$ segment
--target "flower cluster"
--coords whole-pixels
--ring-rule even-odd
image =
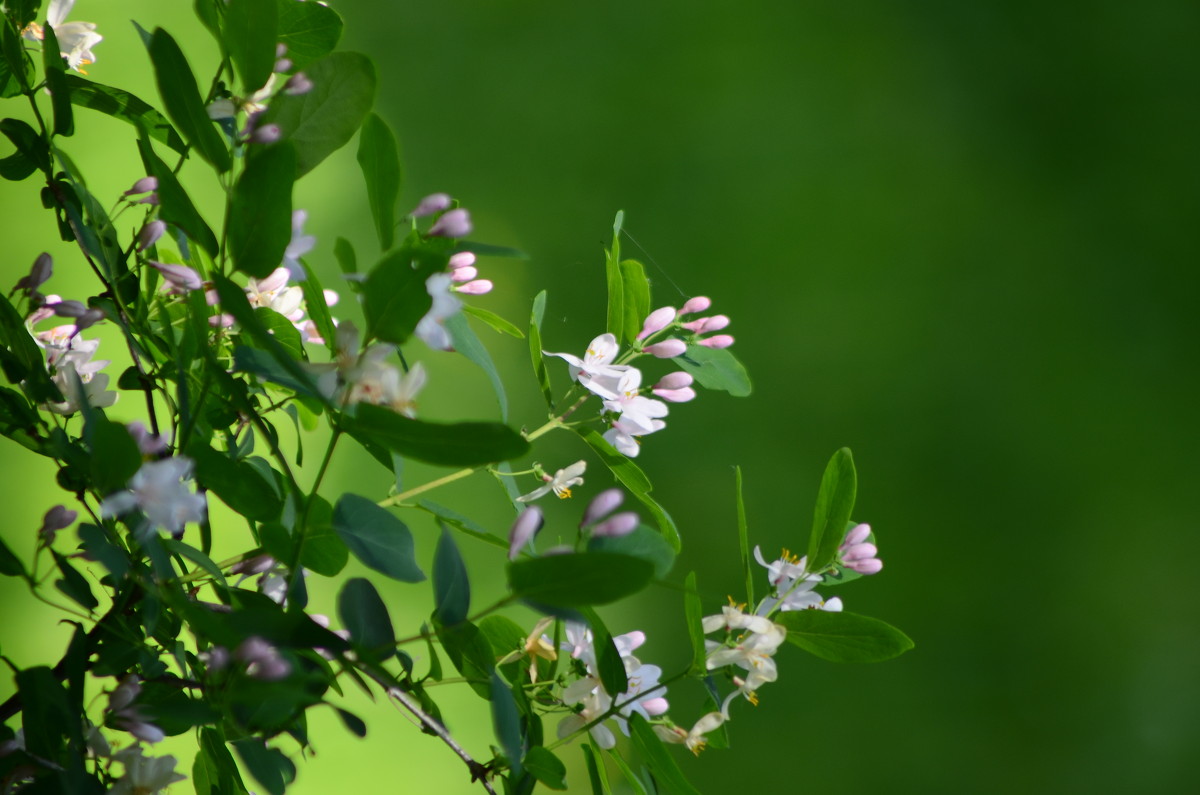
[[[309,365],[309,369],[317,378],[318,387],[329,399],[344,405],[363,403],[385,406],[408,417],[416,417],[416,396],[428,380],[421,362],[415,363],[404,373],[388,360],[398,351],[396,347],[388,343],[375,343],[360,351],[360,334],[354,323],[347,321],[337,326],[335,359],[332,363]]]
[[[66,18],[74,6],[75,0],[51,0],[47,12],[47,22],[54,31],[62,57],[66,60],[68,67],[82,74],[87,74],[82,67],[94,63],[96,58],[92,48],[104,38],[96,32],[97,24],[88,22],[65,22]],[[45,32],[42,26],[33,22],[22,31],[23,38],[32,42],[43,42],[45,37]]]
[[[159,527],[179,538],[188,522],[204,522],[208,513],[205,497],[194,492],[186,482],[191,478],[193,462],[183,455],[145,462],[128,482],[128,491],[117,492],[105,498],[101,506],[102,517],[122,516],[136,509],[146,517],[134,534],[144,538]]]

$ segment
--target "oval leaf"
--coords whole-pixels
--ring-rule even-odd
[[[914,647],[914,643],[901,631],[880,620],[851,613],[816,610],[803,610],[782,613],[774,619],[788,629],[787,641],[823,659],[835,662],[878,662],[896,657]]]
[[[148,47],[158,86],[167,113],[188,142],[203,158],[221,172],[229,170],[232,162],[229,152],[217,129],[208,116],[192,71],[177,43],[165,30],[159,28],[152,35]]]
[[[292,234],[292,188],[296,172],[296,157],[293,147],[287,142],[280,142],[260,150],[247,160],[246,168],[235,186],[228,228],[230,252],[236,269],[260,279],[270,275],[281,263]]]
[[[365,578],[350,578],[338,596],[338,613],[344,626],[349,632],[354,643],[374,658],[381,661],[391,656],[394,651],[395,639],[392,622],[384,602],[373,585]]]
[[[725,391],[736,397],[745,397],[751,394],[752,386],[745,368],[728,349],[714,349],[699,345],[689,344],[685,353],[673,360],[693,376],[703,388]]]
[[[514,562],[508,566],[509,585],[515,596],[548,606],[575,608],[609,603],[642,590],[654,576],[654,566],[646,560],[612,552],[588,552],[557,555]]]
[[[426,576],[416,564],[413,538],[407,526],[392,514],[372,501],[355,494],[344,494],[338,502],[333,514],[333,528],[358,559],[368,567],[400,581],[413,583],[423,581]]]
[[[467,422],[452,424],[437,424],[411,419],[386,408],[367,404],[358,404],[353,418],[346,417],[345,427],[358,438],[374,441],[392,451],[407,457],[431,463],[452,466],[476,466],[520,457],[528,451],[529,444],[520,433],[501,423],[485,422]]]
[[[823,474],[814,513],[814,521],[808,549],[809,570],[820,572],[832,563],[844,538],[845,530],[853,509],[856,497],[856,473],[850,448],[842,448],[833,455]]]
[[[401,169],[398,150],[395,137],[385,121],[375,113],[370,113],[360,131],[357,159],[366,183],[369,204],[381,249],[385,251],[391,248],[394,242],[396,225],[395,208],[401,185]]]

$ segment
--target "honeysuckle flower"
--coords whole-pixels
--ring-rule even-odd
[[[124,774],[109,791],[109,795],[156,795],[174,783],[185,780],[187,776],[174,772],[177,761],[175,756],[147,757],[137,745],[115,753],[114,758],[122,763],[125,768]]]
[[[744,630],[762,634],[771,631],[772,623],[762,615],[747,614],[741,609],[744,605],[740,606],[732,603],[722,607],[722,614],[704,617],[702,621],[702,628],[706,634],[711,633],[723,628],[728,632]]]
[[[245,289],[246,296],[251,306],[270,308],[294,322],[300,320],[303,316],[301,305],[303,298],[302,288],[288,285],[290,273],[288,267],[280,266],[263,279],[250,278]]]
[[[777,674],[773,656],[786,637],[786,627],[769,622],[771,626],[764,632],[756,632],[752,630],[739,638],[732,647],[706,640],[707,655],[705,668],[713,670],[730,665],[736,665],[747,670],[756,672],[763,682],[775,681]]]
[[[77,511],[71,510],[60,504],[53,507],[44,515],[38,534],[47,547],[53,544],[57,531],[67,528],[74,523],[78,515]]]
[[[166,223],[158,218],[147,223],[142,229],[139,234],[137,251],[141,252],[153,245],[162,237],[166,230]]]
[[[452,199],[447,193],[434,193],[422,198],[416,207],[409,213],[409,217],[416,218],[432,215],[438,212],[448,209],[452,203]]]
[[[624,502],[624,494],[619,488],[610,488],[597,495],[589,504],[580,523],[581,528],[596,522],[613,511]]]
[[[438,236],[454,238],[461,238],[469,235],[473,228],[469,213],[465,208],[457,208],[444,212],[433,224],[427,233],[431,236]]]
[[[443,324],[445,320],[459,311],[462,305],[461,301],[452,294],[450,289],[452,281],[450,274],[438,273],[429,277],[426,282],[426,289],[432,300],[431,308],[418,323],[414,331],[415,335],[421,339],[430,347],[436,350],[448,351],[453,349],[452,339]]]
[[[463,284],[459,284],[454,287],[455,292],[472,295],[481,295],[490,292],[494,287],[493,281],[485,279],[476,279]]]
[[[733,336],[725,334],[719,334],[703,339],[697,340],[697,344],[706,347],[717,349],[726,348],[732,345],[735,341]]]
[[[582,683],[586,684],[588,680],[582,680],[564,690],[564,702],[582,704],[579,712],[567,716],[560,721],[557,728],[557,734],[560,739],[568,737],[608,711],[612,704],[612,699],[599,688],[592,690],[585,695],[580,695],[571,689]],[[605,749],[613,748],[617,742],[615,736],[609,728],[602,723],[590,727],[589,733],[598,746]]]
[[[282,138],[282,129],[278,124],[272,123],[256,126],[247,138],[251,143],[262,144],[274,144]]]
[[[47,408],[54,413],[66,415],[76,412],[85,404],[97,408],[105,408],[114,404],[118,398],[118,393],[107,390],[108,375],[98,372],[109,364],[108,360],[91,361],[91,353],[81,349],[67,351],[57,358],[54,365],[56,369],[52,379],[64,397],[64,402],[46,404]]]
[[[142,456],[151,457],[160,455],[168,451],[168,443],[162,436],[151,433],[141,421],[136,420],[126,424],[126,428],[137,444]]]
[[[529,502],[537,499],[552,491],[560,499],[571,498],[571,486],[580,485],[584,482],[582,475],[586,469],[586,461],[580,460],[562,469],[556,471],[553,477],[544,474],[545,485],[517,498],[517,502]]]
[[[203,281],[198,272],[193,268],[179,264],[162,263],[151,261],[147,263],[161,273],[165,281],[169,284],[171,289],[178,292],[185,292],[203,288]]]
[[[621,375],[618,382],[616,399],[603,401],[605,409],[619,414],[626,426],[638,429],[643,434],[652,432],[654,421],[666,416],[670,411],[664,402],[639,395],[642,374],[638,369],[631,367]]]
[[[537,662],[539,658],[549,661],[557,660],[557,653],[552,642],[543,632],[555,621],[554,617],[544,617],[539,620],[526,638],[521,652],[515,652],[499,662],[509,662],[526,656],[530,658],[529,676],[531,684],[536,683],[537,679]]]
[[[88,22],[66,22],[65,19],[73,7],[75,0],[51,0],[47,13],[47,22],[53,29],[58,42],[60,52],[70,68],[82,74],[87,74],[81,67],[92,64],[97,60],[92,48],[104,39],[96,31],[96,24]],[[44,41],[45,33],[41,25],[32,22],[22,33],[26,40],[39,42]]]
[[[672,307],[663,307],[650,313],[645,319],[642,331],[635,337],[639,341],[665,328],[675,320],[676,314],[676,310]]]
[[[648,353],[658,358],[673,358],[683,354],[687,349],[686,343],[681,340],[672,338],[644,347],[644,352]]]
[[[416,397],[427,382],[426,371],[420,362],[414,363],[407,373],[401,374],[400,370],[385,360],[396,350],[392,345],[374,345],[364,352],[347,376],[349,387],[345,400],[346,404],[363,403],[386,406],[400,414],[411,418],[416,416]]]
[[[109,693],[109,710],[114,716],[114,723],[121,728],[148,743],[158,743],[166,736],[161,729],[144,718],[133,703],[141,693],[141,687],[136,675],[127,675],[121,679],[117,687]]]
[[[768,569],[770,582],[775,587],[775,594],[763,600],[756,611],[759,615],[766,615],[776,609],[787,611],[807,609],[820,609],[836,613],[843,608],[839,597],[827,601],[813,589],[823,580],[819,574],[808,573],[806,557],[796,558],[785,551],[782,558],[767,564],[762,555],[760,549],[756,545],[754,555],[759,564]]]
[[[74,325],[60,325],[36,334],[35,342],[46,351],[47,361],[48,366],[55,366],[61,357],[68,352],[74,351],[84,354],[86,358],[90,358],[97,351],[99,344],[99,340],[85,340],[78,334]],[[30,320],[34,321],[34,315],[30,315]],[[49,298],[57,298],[56,295]]]
[[[277,681],[287,678],[291,671],[291,664],[279,655],[278,650],[265,640],[257,636],[251,636],[242,642],[234,652],[233,657],[247,665],[246,671],[249,676],[265,681]]]
[[[708,310],[712,305],[711,299],[705,296],[696,296],[687,300],[680,309],[678,314],[682,316]]]
[[[618,388],[622,375],[632,368],[628,365],[614,365],[619,347],[615,336],[611,333],[605,333],[594,338],[589,345],[582,360],[572,354],[543,351],[545,355],[561,358],[570,364],[568,369],[570,377],[586,389],[604,399],[617,401],[619,392]]]
[[[106,518],[125,514],[135,509],[140,509],[145,516],[145,522],[136,532],[141,537],[159,527],[177,537],[181,536],[186,522],[204,522],[206,515],[206,502],[203,495],[194,493],[184,481],[190,479],[193,467],[192,460],[181,455],[143,464],[128,483],[129,490],[110,495],[101,503],[101,515]]]
[[[137,195],[144,194],[147,195],[135,203],[141,203],[154,205],[158,204],[157,190],[158,186],[158,181],[156,177],[151,176],[147,176],[139,179],[126,191],[122,195],[126,198]]]
[[[32,294],[53,275],[53,261],[51,255],[44,252],[36,258],[27,275],[18,280],[13,291],[24,290]]]
[[[285,84],[283,90],[285,94],[292,96],[302,95],[311,91],[314,86],[311,80],[302,72],[297,72],[288,79]],[[287,71],[278,69],[275,71]]]
[[[621,512],[591,526],[591,534],[600,537],[620,537],[633,532],[640,525],[640,518],[635,512]]]
[[[509,535],[509,559],[513,561],[530,540],[534,537],[544,524],[544,519],[540,508],[536,506],[529,506],[522,511],[514,522]]]
[[[648,428],[628,421],[622,416],[612,423],[611,427],[603,434],[603,438],[619,452],[629,457],[636,457],[640,451],[639,437],[658,431],[665,427],[665,422],[657,419],[650,419]]]
[[[838,551],[838,555],[843,565],[861,574],[868,575],[878,573],[882,568],[882,562],[878,559],[876,545],[867,542],[871,534],[871,529],[868,524],[860,523],[849,530]]]
[[[307,277],[302,265],[299,260],[303,256],[308,253],[315,247],[317,240],[315,236],[304,233],[303,227],[307,220],[308,215],[307,211],[300,209],[292,212],[292,235],[285,252],[282,264],[288,271],[292,278],[300,281]]]
[[[683,371],[677,371],[668,374],[662,378],[652,388],[653,394],[662,399],[671,402],[686,402],[696,398],[696,392],[691,386],[694,380],[692,375]]]

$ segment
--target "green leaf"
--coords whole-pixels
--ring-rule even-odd
[[[623,305],[624,321],[622,334],[627,344],[633,342],[641,331],[645,318],[649,314],[651,301],[650,286],[646,276],[644,267],[640,262],[633,260],[625,260],[620,263],[620,267],[623,289]]]
[[[553,412],[554,402],[550,381],[542,350],[541,325],[543,321],[547,296],[546,290],[542,290],[534,299],[530,319],[528,337],[531,359],[535,376],[538,382],[548,407]]]
[[[287,786],[294,780],[296,772],[294,764],[279,749],[267,747],[262,739],[255,736],[231,742],[248,770],[270,795],[283,795]]]
[[[493,614],[484,618],[478,623],[478,627],[490,643],[492,650],[493,657],[497,659],[502,658],[514,652],[519,652],[523,655],[527,632],[519,625],[510,619],[504,616]]]
[[[608,297],[606,331],[613,334],[620,340],[624,334],[625,322],[624,297],[624,287],[620,261],[620,242],[619,238],[624,215],[622,211],[618,211],[614,220],[612,246],[606,253],[606,281]]]
[[[464,304],[462,308],[463,313],[479,319],[498,332],[520,339],[524,339],[525,335],[517,326],[498,315],[470,304]]]
[[[693,654],[689,672],[693,676],[704,676],[706,672],[706,659],[705,636],[702,625],[703,615],[703,609],[697,586],[696,572],[688,573],[684,587],[685,615],[688,631],[692,646]]]
[[[217,583],[223,588],[228,587],[225,578],[220,569],[211,558],[200,550],[176,539],[164,537],[160,539],[161,546],[170,553],[180,555],[190,560],[202,569]]]
[[[596,652],[598,672],[605,691],[610,694],[623,694],[630,688],[624,662],[609,631],[594,609],[584,607],[581,611],[592,631],[594,648]]]
[[[655,578],[664,579],[669,575],[676,557],[675,551],[659,532],[643,524],[638,526],[634,531],[623,536],[594,536],[589,539],[587,547],[589,551],[603,551],[623,554],[645,560],[653,565]]]
[[[364,578],[350,578],[338,596],[338,613],[344,626],[350,633],[352,641],[373,660],[381,662],[392,656],[395,650],[395,637],[391,620],[385,604],[372,583]]]
[[[89,559],[100,562],[112,574],[114,581],[121,581],[130,568],[129,554],[110,539],[105,529],[93,524],[81,523],[77,530],[83,549],[87,552]]]
[[[370,568],[400,581],[413,583],[423,581],[426,576],[416,564],[413,538],[407,526],[386,509],[363,497],[347,493],[338,500],[333,516],[333,528],[358,560]]]
[[[300,380],[280,364],[277,358],[264,351],[247,346],[236,346],[234,350],[234,362],[233,371],[251,373],[262,381],[276,384],[292,390],[299,394],[321,400],[325,400],[310,379]]]
[[[79,709],[72,706],[66,691],[53,671],[49,667],[37,666],[15,672],[16,687],[21,698],[25,747],[28,753],[44,759],[56,759],[63,745],[64,733],[79,722]]]
[[[837,551],[844,538],[845,530],[854,506],[856,495],[856,473],[850,448],[841,448],[832,457],[823,475],[816,503],[812,533],[810,537],[807,556],[809,570],[819,572],[828,567],[836,557]]]
[[[367,727],[364,721],[355,714],[341,708],[335,707],[336,712],[348,730],[356,736],[360,738],[365,738],[367,734]]]
[[[277,27],[277,0],[228,0],[223,28],[223,42],[241,82],[244,94],[249,95],[263,87],[271,76],[276,59]]]
[[[467,620],[451,625],[443,625],[434,614],[434,624],[443,648],[447,656],[477,695],[487,700],[491,699],[490,679],[495,667],[495,660],[490,643],[482,632],[474,625]]]
[[[301,550],[301,565],[323,576],[336,576],[345,566],[349,559],[350,551],[333,526],[333,507],[323,498],[318,495],[311,495],[306,525],[305,542]]]
[[[524,768],[546,787],[556,790],[565,790],[567,786],[565,780],[566,768],[562,761],[550,751],[542,746],[533,746],[527,752],[524,759]]]
[[[607,552],[566,553],[565,554],[515,561],[508,565],[509,586],[515,596],[535,603],[552,607],[576,608],[610,603],[640,591],[653,579],[654,567],[647,561],[626,555]]]
[[[395,239],[396,219],[395,207],[400,191],[402,175],[398,149],[395,137],[386,122],[375,113],[369,113],[360,131],[357,159],[366,183],[369,204],[381,250],[386,251],[392,247]]]
[[[86,435],[91,452],[90,463],[93,485],[99,493],[105,495],[124,489],[129,481],[142,465],[142,456],[137,443],[123,425],[98,417],[87,428]]]
[[[597,759],[592,747],[585,744],[582,748],[593,795],[608,795],[611,791],[608,785],[604,770],[603,763]]]
[[[416,506],[439,518],[445,523],[471,537],[507,551],[509,546],[507,540],[497,536],[473,520],[446,507],[428,500],[421,500]]]
[[[697,383],[706,388],[724,391],[735,397],[745,397],[751,394],[752,388],[748,375],[744,367],[728,349],[714,349],[699,345],[689,343],[686,352],[673,360],[694,377]]]
[[[443,626],[450,626],[466,621],[469,612],[470,600],[470,584],[465,565],[449,531],[443,526],[435,554],[434,562],[433,583],[435,598],[435,606],[434,617],[436,622]]]
[[[105,85],[65,72],[63,79],[70,92],[70,101],[77,106],[91,109],[131,124],[143,135],[159,141],[180,154],[186,154],[189,148],[166,117],[138,97],[124,90]]]
[[[227,454],[216,451],[198,438],[186,451],[195,463],[195,475],[198,482],[214,493],[234,511],[254,521],[265,522],[277,519],[282,509],[282,502],[266,480],[253,466],[244,461],[235,461]]]
[[[748,527],[743,497],[743,480],[740,465],[735,468],[736,478],[736,495],[739,547],[746,588],[746,603],[751,606],[757,603],[754,597],[754,569],[748,537]]]
[[[490,696],[493,727],[495,735],[500,742],[514,777],[520,777],[523,772],[521,763],[523,747],[519,712],[510,687],[494,669],[490,677]]]
[[[55,582],[55,586],[63,593],[90,611],[95,609],[99,604],[91,589],[87,579],[75,569],[65,557],[52,549],[51,552],[57,565],[64,578]]]
[[[0,121],[0,130],[16,148],[17,152],[0,162],[0,173],[7,179],[16,181],[26,178],[35,171],[50,171],[50,156],[48,143],[28,123],[15,119],[7,118]]]
[[[653,731],[646,719],[637,713],[631,713],[629,724],[633,743],[641,752],[654,775],[664,789],[674,795],[700,795],[698,791],[688,782],[671,755],[667,751],[663,743]]]
[[[31,59],[25,50],[24,42],[18,32],[18,27],[5,23],[0,26],[0,48],[4,57],[0,62],[0,97],[10,98],[29,91],[34,79],[34,67]]]
[[[373,105],[376,86],[376,76],[373,64],[364,54],[349,52],[336,52],[309,65],[304,71],[313,84],[312,91],[299,95],[277,94],[259,121],[260,126],[271,123],[279,125],[284,138],[295,146],[297,158],[297,180],[335,151],[347,143],[358,129]]]
[[[331,354],[336,354],[336,329],[331,316],[321,283],[310,269],[305,279],[300,282],[305,300],[305,307]]]
[[[208,116],[191,68],[175,40],[165,30],[158,28],[153,33],[148,48],[161,98],[168,115],[187,141],[203,158],[220,172],[229,171],[232,162],[228,149],[218,130]]]
[[[457,313],[444,320],[443,325],[449,333],[455,350],[483,370],[488,377],[499,403],[501,420],[507,420],[508,403],[502,380],[490,355],[471,328],[463,313]]]
[[[420,320],[432,307],[432,299],[427,290],[426,281],[432,275],[444,270],[448,262],[447,252],[421,240],[415,233],[397,250],[385,254],[369,274],[363,286],[364,301],[363,307],[367,325],[367,340],[376,338],[399,345],[407,341]]]
[[[633,795],[649,795],[648,791],[641,781],[622,757],[620,753],[613,749],[606,749],[606,753],[609,758],[620,771],[625,778],[633,792]]]
[[[14,554],[1,537],[0,540],[0,575],[9,576],[25,577],[26,573],[23,565],[19,558]]]
[[[66,63],[62,57],[56,34],[51,25],[44,25],[43,53],[44,73],[47,89],[51,95],[51,103],[54,120],[53,134],[68,137],[74,133],[73,114],[71,104],[71,89],[65,78]]]
[[[218,243],[212,231],[196,209],[190,198],[179,182],[172,169],[159,158],[146,138],[139,138],[138,148],[147,173],[158,180],[159,218],[183,230],[191,240],[198,244],[214,258],[218,252]]]
[[[225,795],[245,795],[246,791],[237,766],[222,736],[214,728],[203,728],[199,731],[201,748],[208,761],[209,779],[213,791]],[[213,772],[215,768],[215,778]]]
[[[335,257],[341,270],[345,274],[353,274],[357,273],[357,258],[352,244],[345,237],[339,237],[335,239],[334,252]]]
[[[311,62],[332,52],[339,40],[344,25],[338,13],[323,3],[313,2],[297,2],[293,0],[278,0],[278,41],[288,47],[286,55],[293,63],[293,67],[298,70],[303,69]]]
[[[366,404],[357,404],[353,418],[345,417],[344,427],[357,437],[374,441],[388,449],[407,457],[433,464],[469,467],[517,458],[527,453],[529,444],[520,433],[500,423],[482,422],[465,422],[453,424],[437,424],[408,418],[384,407]]]
[[[880,620],[847,612],[829,612],[821,610],[801,610],[781,613],[773,619],[788,629],[787,641],[823,659],[834,662],[878,662],[894,658],[914,647],[914,643],[901,631]]]
[[[652,487],[650,481],[644,473],[631,459],[615,450],[596,430],[579,428],[577,432],[613,474],[650,512],[664,538],[676,553],[681,549],[681,542],[677,528],[672,518],[666,512],[649,494]]]
[[[0,345],[10,354],[2,358],[5,375],[13,383],[23,382],[24,390],[34,402],[60,402],[64,399],[58,388],[48,375],[41,350],[24,324],[23,319],[6,297],[0,294]]]
[[[229,251],[236,269],[260,279],[267,277],[280,265],[292,236],[292,189],[296,173],[296,154],[290,143],[283,141],[257,149],[256,154],[246,159],[246,166],[234,189],[228,224]]]

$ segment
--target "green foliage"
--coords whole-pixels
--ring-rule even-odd
[[[339,41],[343,28],[343,23],[338,13],[325,4],[317,2],[296,2],[292,0],[276,0],[278,9],[277,20],[277,40],[288,48],[286,54],[296,69],[305,69],[311,62],[332,52]]]
[[[439,424],[412,419],[383,408],[371,405],[358,405],[353,417],[346,417],[344,427],[358,438],[369,439],[401,455],[430,463],[451,466],[473,466],[516,458],[528,452],[528,442],[517,432],[503,424],[484,422],[465,422],[453,424]]]
[[[847,447],[836,452],[825,469],[818,494],[807,554],[810,571],[822,571],[834,561],[838,548],[842,542],[855,502],[857,486],[856,473],[851,452]]]
[[[278,0],[228,0],[223,27],[223,44],[241,81],[244,94],[249,95],[263,86],[271,75],[276,59],[275,49],[278,38]]]
[[[435,554],[433,580],[435,600],[434,621],[443,626],[451,626],[466,621],[469,612],[471,596],[469,580],[465,565],[449,531],[443,526]]]
[[[338,597],[338,613],[343,625],[349,632],[356,649],[370,660],[383,662],[394,654],[395,636],[391,619],[385,604],[372,583],[364,578],[352,578],[346,582]]]
[[[829,612],[821,610],[801,610],[779,614],[776,620],[788,629],[787,641],[825,660],[842,663],[879,662],[896,657],[914,647],[913,642],[901,631],[880,620],[847,612]]]
[[[416,564],[413,539],[407,526],[391,513],[368,499],[354,494],[344,494],[338,501],[333,516],[333,528],[358,560],[370,568],[402,582],[419,582],[425,580],[425,575]]]
[[[193,72],[174,38],[164,30],[158,28],[151,37],[148,48],[160,95],[168,115],[188,143],[199,155],[220,172],[228,171],[232,164],[229,151],[206,112]],[[161,184],[162,176],[155,172]]]
[[[511,562],[508,567],[509,586],[515,596],[534,604],[557,608],[576,608],[610,603],[642,590],[654,575],[654,565],[648,561],[627,555],[609,552],[564,553],[563,554]]]
[[[151,138],[165,144],[180,155],[188,153],[187,145],[166,117],[142,100],[129,92],[64,72],[61,80],[69,92],[70,101],[75,105],[97,111],[130,124],[136,128],[141,136]]]
[[[402,175],[398,149],[395,137],[385,121],[375,113],[369,113],[360,131],[357,159],[366,183],[368,200],[381,249],[385,251],[391,248],[395,239],[396,218],[395,207],[400,191]]]
[[[296,154],[291,145],[285,141],[261,149],[247,159],[245,168],[234,188],[228,228],[229,250],[235,268],[260,280],[271,274],[282,261],[292,233],[292,187],[296,172]]]
[[[685,353],[674,360],[695,378],[696,382],[705,388],[724,391],[735,397],[745,397],[751,394],[752,388],[749,378],[743,366],[727,348],[716,349],[694,344],[689,344]]]
[[[629,720],[631,735],[634,744],[646,759],[646,763],[656,778],[667,791],[681,795],[699,795],[699,791],[694,788],[686,779],[676,763],[659,740],[645,719],[640,714],[634,713]]]

